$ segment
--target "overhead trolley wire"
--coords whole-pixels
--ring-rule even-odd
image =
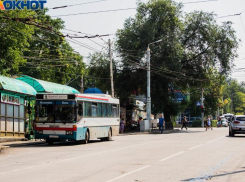
[[[196,1],[181,3],[183,4],[187,4],[200,3],[206,2],[219,1],[217,0],[204,0],[202,1]]]
[[[50,17],[57,17],[72,16],[80,15],[93,14],[101,13],[114,12],[119,11],[134,10],[138,8],[126,8],[124,9],[117,9],[107,10],[101,11],[89,12],[83,13],[69,14],[60,15],[52,16]]]
[[[241,12],[236,14],[228,15],[223,16],[219,17],[217,17],[217,19],[222,18],[230,17],[234,16],[238,16],[242,15],[245,11],[245,10]]]
[[[98,0],[96,1],[88,2],[76,4],[70,5],[59,6],[51,8],[48,9],[57,9],[66,8],[70,7],[83,5],[97,3],[105,1],[108,1],[106,0]]]

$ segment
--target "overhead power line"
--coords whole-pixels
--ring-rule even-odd
[[[90,14],[105,13],[110,12],[120,11],[133,10],[138,9],[136,8],[127,8],[123,9],[118,9],[110,10],[100,11],[90,12],[82,13],[70,14],[60,15],[53,16],[51,17],[56,17],[71,16],[81,15]]]
[[[187,2],[181,4],[188,4],[201,3],[215,1],[219,1],[217,0],[206,0],[202,1],[199,1]]]
[[[57,9],[66,8],[70,7],[83,5],[97,3],[105,1],[108,1],[106,0],[99,0],[90,2],[75,4],[71,5],[57,6],[58,7],[48,8],[51,9]]]
[[[217,17],[217,19],[222,18],[230,17],[235,16],[239,16],[245,12],[245,10],[243,11],[242,12],[230,15],[220,16],[222,17]]]

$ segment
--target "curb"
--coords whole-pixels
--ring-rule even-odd
[[[128,133],[126,132],[122,134],[117,135],[119,136],[124,136],[131,135],[135,135],[150,134],[161,134],[160,131],[152,131],[150,132],[133,132],[129,133],[131,132]],[[172,130],[167,130],[166,132],[166,130],[162,133],[165,134],[166,134],[178,132],[181,131],[179,129],[176,129]]]

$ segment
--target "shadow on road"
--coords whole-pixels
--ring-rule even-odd
[[[95,143],[100,143],[105,142],[107,141],[102,141],[98,139],[99,140],[90,140],[88,144],[84,144],[81,142],[66,141],[62,142],[54,142],[53,145],[49,145],[44,141],[28,142],[28,141],[25,143],[15,143],[3,145],[1,146],[6,147],[21,148],[38,147],[57,147],[72,146],[83,145],[87,145]]]

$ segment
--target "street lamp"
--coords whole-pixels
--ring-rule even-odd
[[[147,51],[147,58],[148,56],[147,63],[147,119],[149,122],[150,124],[151,114],[151,103],[150,88],[150,45],[153,44],[157,43],[162,42],[162,39],[159,40],[148,44]]]

